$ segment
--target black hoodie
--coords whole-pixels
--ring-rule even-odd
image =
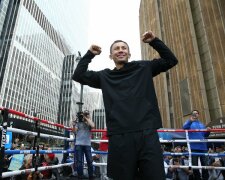
[[[88,85],[91,87],[102,89],[106,115],[106,120],[108,135],[125,133],[149,129],[154,130],[162,127],[162,122],[159,110],[153,82],[153,77],[171,68],[177,64],[177,59],[167,46],[162,41],[156,38],[149,43],[159,54],[161,58],[150,61],[149,60],[135,61],[129,62],[124,65],[124,67],[118,70],[116,68],[112,70],[108,69],[105,69],[101,71],[88,71],[88,65],[95,56],[91,51],[88,51],[82,58],[78,64],[76,69],[72,77],[72,79],[84,85]]]

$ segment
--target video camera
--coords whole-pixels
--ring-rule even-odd
[[[85,110],[83,113],[82,111],[77,113],[77,122],[84,122],[84,115],[85,117],[88,116],[90,114],[88,110]]]

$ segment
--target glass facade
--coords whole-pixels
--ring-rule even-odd
[[[80,84],[72,81],[71,77],[77,64],[75,52],[79,51],[83,52],[87,50],[87,38],[88,30],[87,25],[88,19],[88,0],[83,0],[82,2],[76,3],[72,0],[65,1],[59,0],[48,0],[47,2],[42,0],[2,0],[0,3],[0,34],[1,32],[0,44],[0,106],[12,109],[31,115],[38,112],[38,117],[49,121],[70,126],[71,122],[76,116],[78,109],[77,103],[80,99]],[[84,90],[84,105],[83,109],[87,109],[92,112],[98,104],[99,98],[99,94],[90,94],[89,90],[85,85]],[[43,125],[45,126],[57,129],[49,125]],[[72,4],[77,4],[77,6],[71,6]]]
[[[16,0],[12,0],[7,7],[7,11],[4,22],[8,25],[2,28],[1,39],[1,59],[0,63],[1,71],[1,93],[0,104],[1,106],[19,111],[32,115],[32,109],[39,113],[39,118],[48,120],[54,122],[56,122],[58,118],[58,107],[60,94],[61,80],[64,56],[71,53],[68,47],[61,36],[52,25],[49,20],[42,11],[35,1],[31,0],[26,0],[22,1]],[[3,4],[8,5],[6,0]],[[1,10],[1,18],[3,13]],[[1,7],[4,6],[1,2]]]
[[[7,64],[7,60],[9,55],[10,47],[12,42],[13,34],[15,27],[16,17],[17,17],[20,1],[9,1],[5,0],[0,3],[0,8],[1,26],[0,33],[1,31],[0,38],[0,88],[2,87],[3,81],[3,77],[4,79]],[[2,99],[2,95],[1,97],[0,99]]]
[[[76,114],[78,111],[78,106],[76,103],[79,101],[80,95],[78,92],[78,88],[76,87],[80,87],[80,85],[72,80],[71,78],[74,71],[76,65],[76,61],[75,60],[76,56],[74,55],[67,55],[64,60],[62,78],[61,91],[59,107],[59,123],[64,125],[69,126],[71,125],[71,121],[76,118]]]
[[[0,4],[0,34],[1,34],[3,29],[3,25],[5,20],[7,9],[9,2],[9,0],[2,0],[2,2]]]

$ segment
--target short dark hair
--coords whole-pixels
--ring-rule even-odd
[[[89,110],[84,110],[83,114],[85,115],[89,115],[90,114]]]
[[[115,43],[122,42],[126,44],[128,48],[128,52],[129,50],[129,45],[127,44],[128,43],[122,40],[116,40],[111,44],[110,49],[110,55],[112,52],[112,47]]]
[[[193,109],[191,113],[194,113],[192,112],[197,111],[199,115],[199,111],[197,109]]]

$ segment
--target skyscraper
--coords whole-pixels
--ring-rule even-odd
[[[38,113],[39,118],[62,124],[69,126],[71,121],[78,111],[77,103],[80,98],[80,84],[72,81],[71,77],[77,64],[76,60],[77,54],[73,52],[86,50],[87,44],[88,10],[88,0],[84,0],[76,3],[72,0],[63,1],[59,0],[48,0],[47,2],[42,0],[4,0],[0,2],[0,97],[0,106],[23,112],[33,116],[33,110]],[[90,107],[96,105],[93,99],[88,96],[89,91],[85,87],[84,94],[85,106],[91,110],[95,108]],[[49,125],[43,125],[48,127]]]
[[[69,55],[64,58],[64,61],[62,75],[62,79],[61,90],[59,106],[59,118],[58,122],[67,126],[69,126],[71,125],[71,121],[76,119],[76,113],[79,111],[78,106],[76,103],[80,100],[80,84],[73,81],[72,80],[71,78],[75,68],[77,64],[75,55]]]
[[[70,54],[72,54],[70,46],[66,43],[65,38],[61,35],[63,34],[56,29],[53,19],[58,17],[55,11],[55,16],[51,13],[52,9],[48,11],[47,7],[52,8],[46,5],[46,2],[38,0],[4,0],[0,2],[0,34],[1,32],[0,41],[0,106],[16,110],[32,115],[33,108],[34,110],[39,112],[39,118],[48,120],[54,122],[58,120],[60,92],[62,77],[63,62],[65,57]],[[56,2],[54,5],[57,6]]]

